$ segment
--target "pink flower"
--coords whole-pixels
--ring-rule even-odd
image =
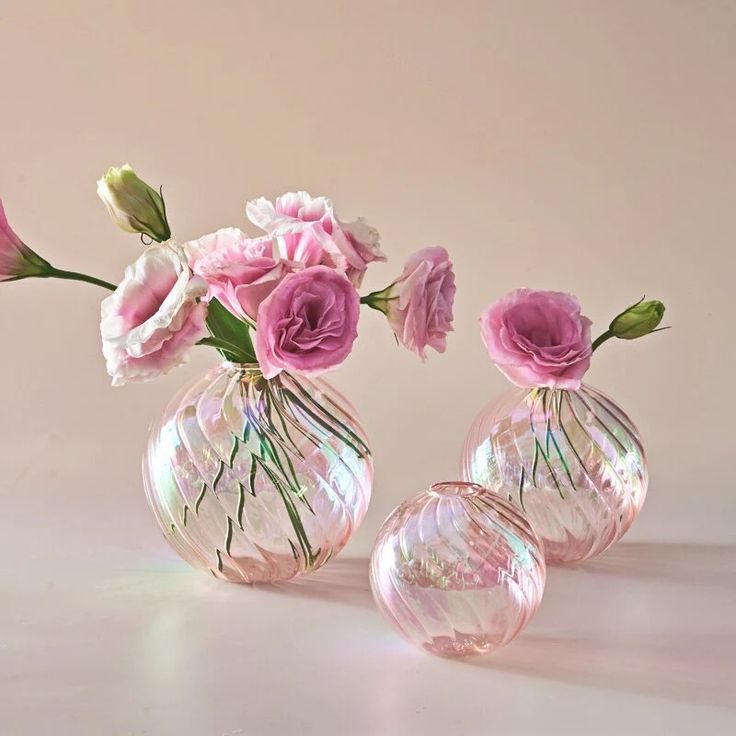
[[[446,350],[446,336],[453,328],[453,305],[456,288],[453,267],[446,250],[441,247],[427,247],[410,256],[399,279],[382,292],[377,293],[372,305],[385,312],[392,328],[401,344],[426,360],[426,350],[428,346],[441,353]]]
[[[577,297],[559,292],[519,289],[509,293],[487,308],[481,318],[482,337],[491,358],[504,375],[517,386],[525,388],[543,387],[575,390],[580,387],[582,377],[589,368],[591,353],[590,320],[582,315]]]
[[[357,289],[360,285],[369,262],[387,260],[379,246],[380,234],[361,219],[351,223],[342,223],[337,217],[331,200],[324,197],[313,198],[308,193],[301,191],[294,193],[287,193],[276,199],[275,204],[264,198],[260,198],[247,203],[246,211],[249,219],[269,234],[278,236],[291,235],[285,242],[287,247],[286,259],[299,260],[306,265],[323,264],[345,272]]]
[[[51,265],[22,242],[9,225],[3,208],[2,201],[0,201],[0,282],[20,279],[32,276],[41,276],[48,273],[51,269]]]
[[[203,278],[192,275],[183,257],[171,243],[148,247],[134,264],[127,268],[122,281],[114,292],[101,303],[101,331],[104,357],[115,387],[130,381],[147,381],[186,362],[189,349],[208,333],[205,324],[207,304],[197,301],[207,294],[207,284]]]
[[[314,266],[287,276],[260,306],[256,331],[255,350],[262,372],[266,378],[272,378],[284,369],[306,374],[314,374],[340,365],[347,357],[357,336],[357,326],[359,311],[359,296],[345,274],[325,266]]]
[[[269,236],[252,239],[236,228],[226,228],[186,244],[184,248],[188,255],[193,272],[203,277],[209,285],[209,296],[217,298],[225,307],[238,317],[255,321],[260,304],[276,287],[287,274],[299,268],[299,264],[282,259],[273,239]]]

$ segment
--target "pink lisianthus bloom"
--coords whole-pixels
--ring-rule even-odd
[[[367,267],[372,261],[385,261],[386,259],[379,246],[380,237],[378,232],[361,219],[350,223],[343,223],[337,217],[331,200],[324,197],[311,197],[307,192],[285,193],[273,203],[263,197],[247,203],[246,211],[249,219],[269,234],[278,236],[291,235],[285,242],[289,251],[284,256],[290,260],[299,260],[308,265],[322,264],[344,272],[357,289],[360,285]]]
[[[301,268],[300,264],[282,258],[275,240],[270,236],[250,238],[237,228],[226,228],[186,244],[184,248],[193,272],[206,280],[209,287],[209,296],[217,298],[227,309],[240,318],[255,322],[260,304],[276,287],[287,274]]]
[[[0,201],[0,282],[16,280],[28,277],[46,275],[51,269],[51,265],[22,242],[9,225],[3,208],[2,201]]]
[[[264,377],[271,378],[284,370],[305,374],[315,374],[338,366],[346,359],[356,338],[360,303],[357,292],[345,274],[326,266],[320,265],[289,274],[260,305],[254,348]]]
[[[384,312],[400,343],[418,355],[422,360],[426,360],[426,348],[430,347],[441,353],[445,351],[447,334],[453,330],[453,306],[456,288],[453,267],[446,249],[439,247],[427,247],[411,255],[407,261],[401,276],[386,289],[369,298],[369,304]]]
[[[207,334],[206,321],[207,305],[199,300],[207,294],[207,284],[203,278],[192,274],[183,256],[173,244],[169,242],[147,248],[137,260],[126,269],[123,279],[115,291],[101,303],[101,331],[104,357],[114,387],[128,382],[149,380],[186,362],[190,348]]]
[[[575,390],[580,388],[582,377],[589,368],[592,351],[590,332],[591,320],[581,315],[581,306],[575,296],[559,292],[519,289],[509,293],[488,307],[481,317],[481,333],[491,359],[506,377],[517,386],[525,388],[543,387]]]

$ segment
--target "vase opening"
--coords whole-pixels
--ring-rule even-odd
[[[484,492],[484,488],[476,483],[460,481],[446,481],[438,483],[432,485],[429,490],[431,494],[441,497],[466,496],[475,496]]]
[[[224,360],[222,363],[223,368],[230,373],[261,373],[260,365],[256,362],[252,363],[243,363]]]

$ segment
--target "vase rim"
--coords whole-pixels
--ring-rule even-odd
[[[262,372],[260,366],[257,362],[241,362],[224,360],[221,364],[226,370],[239,371]]]
[[[434,495],[443,497],[474,496],[486,492],[486,489],[480,485],[472,482],[456,480],[458,481],[444,481],[432,484],[429,489],[429,492]]]

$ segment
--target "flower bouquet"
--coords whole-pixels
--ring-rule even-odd
[[[361,219],[346,224],[338,218],[329,199],[300,192],[286,194],[271,202],[263,197],[247,203],[247,217],[264,232],[254,238],[233,227],[181,244],[172,239],[163,194],[144,183],[128,165],[111,169],[98,183],[98,193],[116,223],[127,232],[139,234],[146,247],[117,286],[91,275],[57,269],[22,242],[9,225],[0,203],[0,282],[35,277],[84,281],[112,291],[101,305],[102,349],[113,385],[149,380],[184,363],[195,344],[217,349],[223,361],[177,395],[152,428],[142,467],[148,501],[167,540],[185,560],[224,579],[246,583],[284,580],[319,567],[341,550],[363,518],[371,495],[373,468],[368,441],[352,406],[318,374],[341,365],[353,349],[361,304],[383,312],[399,343],[425,358],[427,346],[443,353],[451,324],[455,286],[451,262],[443,247],[424,248],[409,258],[401,275],[382,290],[360,297],[358,291],[370,263],[387,260],[380,248],[378,232]]]
[[[646,458],[637,427],[616,403],[597,389],[581,384],[595,350],[609,339],[637,339],[657,330],[665,311],[662,302],[642,300],[619,314],[595,341],[591,340],[591,321],[583,315],[576,297],[558,292],[517,289],[488,307],[481,318],[482,337],[493,362],[517,388],[484,408],[469,429],[462,456],[461,469],[463,477],[503,493],[525,511],[544,546],[547,561],[573,562],[597,555],[619,539],[630,527],[643,505],[648,483]]]

